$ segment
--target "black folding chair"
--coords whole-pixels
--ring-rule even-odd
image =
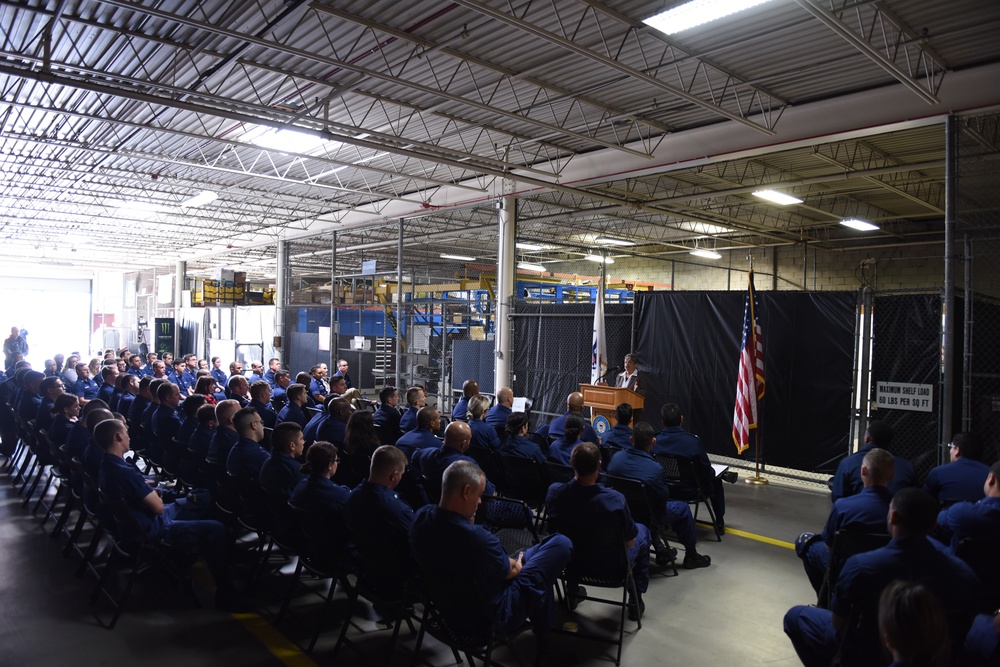
[[[725,530],[720,527],[711,502],[714,496],[713,480],[699,468],[696,461],[688,457],[659,454],[653,458],[661,465],[667,474],[673,499],[682,500],[693,506],[694,517],[697,522],[699,508],[701,504],[705,505],[710,516],[713,529],[719,542]]]
[[[641,480],[605,475],[605,484],[623,495],[628,506],[634,522],[645,525],[654,536],[659,535],[665,548],[667,542],[661,537],[668,531],[666,527],[656,518],[662,516],[662,509],[659,513],[654,509],[655,503],[660,502],[654,497],[652,492]],[[660,540],[653,539],[653,544],[658,556]],[[677,575],[676,561],[670,561],[674,576]]]
[[[484,495],[475,517],[475,522],[488,530],[496,536],[507,554],[514,557],[520,552],[540,542],[530,507],[525,502],[515,499]]]
[[[820,608],[829,609],[831,599],[840,572],[848,558],[854,555],[874,550],[887,545],[891,538],[888,534],[879,534],[843,529],[839,529],[834,535],[830,554],[829,565],[819,592],[817,604]]]

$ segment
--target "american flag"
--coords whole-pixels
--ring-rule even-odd
[[[754,284],[752,268],[749,273],[748,289],[746,299],[738,377],[732,432],[733,440],[740,454],[749,447],[749,430],[757,427],[758,417],[758,401],[763,398],[765,389],[763,346],[763,337],[758,318],[758,304]]]

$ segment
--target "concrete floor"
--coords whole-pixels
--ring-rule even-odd
[[[195,579],[206,607],[195,610],[188,599],[153,579],[140,581],[116,629],[108,632],[97,625],[87,601],[95,579],[74,577],[77,560],[60,554],[65,539],[51,540],[3,477],[0,485],[0,665],[73,665],[77,667],[140,665],[144,667],[238,665],[246,667],[368,664],[356,651],[346,647],[335,658],[331,652],[347,600],[338,600],[326,632],[310,657],[295,648],[306,644],[315,607],[305,595],[276,632],[270,624],[288,579],[277,575],[268,579],[254,595],[260,614],[234,616],[213,610],[205,573],[196,566]],[[721,665],[799,665],[780,624],[789,606],[815,601],[799,562],[790,548],[730,533],[719,543],[705,525],[699,529],[699,550],[713,558],[711,567],[669,577],[655,571],[648,594],[642,630],[635,632],[635,623],[628,622],[622,665]],[[753,487],[741,483],[727,486],[727,527],[790,544],[800,531],[821,529],[829,509],[829,494],[784,486]],[[559,665],[611,665],[613,646],[560,634],[555,645],[566,654]],[[615,608],[585,600],[572,617],[582,628],[615,632]],[[350,631],[369,661],[379,662],[389,633],[368,622]],[[451,653],[429,637],[420,653],[427,665],[452,665]],[[404,627],[400,651],[392,664],[405,665],[415,642]],[[528,632],[515,643],[526,662],[533,657],[533,640]],[[517,664],[501,652],[496,656],[506,664]],[[559,623],[571,618],[561,609]]]

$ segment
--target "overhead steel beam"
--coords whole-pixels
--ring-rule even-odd
[[[615,59],[581,45],[569,39],[562,37],[505,12],[494,8],[476,0],[452,0],[457,3],[491,18],[509,25],[549,43],[554,44],[589,60],[620,72],[685,101],[724,117],[752,128],[770,136],[775,134],[772,129],[750,120],[748,116],[733,112],[721,106],[702,99],[678,86],[667,83],[654,76]],[[758,107],[758,111],[765,111],[762,107]]]
[[[847,3],[837,0],[829,2],[830,9],[817,0],[795,0],[797,4],[807,11],[929,104],[939,104],[937,93],[947,67],[940,58],[922,43],[922,39],[880,3]],[[854,13],[857,27],[848,24],[841,18],[848,13]],[[867,32],[865,26],[871,26]]]

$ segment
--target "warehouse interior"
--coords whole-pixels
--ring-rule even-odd
[[[671,0],[450,1],[160,0],[0,1],[0,284],[14,324],[29,330],[37,364],[57,349],[157,348],[157,324],[171,321],[173,352],[263,361],[275,356],[294,371],[347,358],[361,392],[373,398],[385,384],[427,386],[433,403],[450,411],[470,376],[491,396],[503,385],[531,400],[535,426],[561,413],[566,394],[588,379],[594,303],[602,287],[610,362],[637,350],[642,371],[663,384],[643,418],[654,424],[662,401],[681,402],[714,460],[751,475],[755,451],[738,454],[729,436],[748,269],[766,303],[766,354],[787,360],[787,387],[764,400],[764,470],[777,481],[771,488],[740,488],[732,526],[784,546],[732,536],[707,548],[730,578],[708,599],[690,574],[664,583],[662,605],[699,619],[698,628],[652,624],[630,638],[625,664],[639,664],[713,640],[711,616],[734,596],[747,618],[768,597],[767,629],[741,630],[711,653],[693,651],[680,663],[796,664],[794,653],[780,632],[780,614],[807,594],[806,582],[757,575],[791,562],[787,546],[801,530],[821,527],[828,507],[825,482],[874,415],[890,420],[922,474],[942,461],[952,432],[975,430],[1000,443],[1000,373],[992,352],[1000,323],[1000,92],[1000,5],[986,0],[772,0],[717,21],[668,34],[642,21],[679,3]],[[23,564],[45,551],[53,571],[63,569],[10,494],[4,524]],[[934,385],[932,411],[888,410],[877,402],[880,380]],[[174,624],[187,624],[185,602],[171,611],[133,619],[136,635],[175,645]],[[84,664],[125,664],[142,649],[117,629],[112,659]],[[277,664],[272,650],[224,658],[226,663]],[[353,664],[357,658],[320,648],[319,664]],[[174,659],[204,660],[205,636]],[[210,618],[230,636],[249,641],[228,617]],[[574,664],[606,663],[607,655],[587,649]],[[97,642],[88,626],[66,631],[78,642]],[[40,643],[27,638],[21,645],[29,661]],[[38,623],[57,603],[36,606]],[[703,374],[709,390],[685,380]],[[449,662],[442,649],[429,662]]]

